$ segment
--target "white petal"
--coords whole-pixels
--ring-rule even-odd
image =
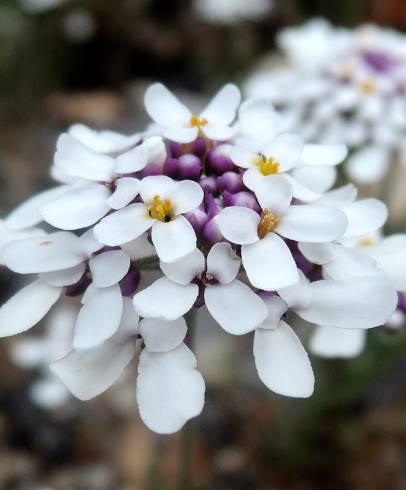
[[[41,237],[33,237],[12,242],[6,245],[3,249],[2,255],[5,263],[11,270],[22,274],[48,272],[71,268],[77,265],[83,261],[83,255],[79,254],[75,249],[80,239],[73,234],[68,232],[56,232],[49,235]]]
[[[254,191],[257,199],[262,209],[267,209],[277,216],[283,216],[289,208],[292,197],[292,187],[289,181],[284,176],[276,175],[270,175],[265,177],[255,185]]]
[[[144,99],[145,109],[152,119],[163,126],[184,125],[190,118],[191,114],[188,108],[181,103],[165,86],[159,83],[154,83],[146,91]]]
[[[60,408],[67,402],[70,397],[70,393],[61,381],[50,372],[48,376],[35,381],[30,387],[29,392],[32,401],[38,406],[46,410],[50,410]]]
[[[296,313],[304,319],[317,325],[345,328],[370,328],[384,324],[395,310],[397,303],[397,294],[391,282],[384,277],[366,277],[364,278],[355,278],[344,280],[324,280],[311,283],[310,287],[312,296],[311,302],[307,307],[295,309]]]
[[[196,284],[180,285],[163,277],[154,282],[152,285],[136,294],[133,300],[135,309],[142,317],[149,318],[157,318],[165,320],[175,320],[187,313],[191,309],[197,298],[198,292],[198,287]]]
[[[289,133],[284,133],[274,138],[269,145],[265,148],[263,153],[268,157],[273,157],[280,165],[280,171],[287,171],[297,166],[298,166],[303,148],[303,141],[297,135]]]
[[[83,275],[86,269],[85,263],[80,263],[78,265],[68,269],[61,270],[43,273],[39,275],[40,279],[52,286],[61,287],[73,284],[77,282]]]
[[[230,157],[233,162],[240,167],[248,169],[252,167],[255,167],[255,163],[259,156],[255,153],[247,150],[240,146],[233,146],[231,150]]]
[[[155,250],[153,246],[148,239],[147,233],[143,233],[143,234],[134,240],[123,244],[121,246],[122,249],[125,250],[132,260],[137,260],[149,257],[155,256],[156,254]]]
[[[129,336],[139,335],[139,316],[134,307],[133,303],[132,298],[127,297],[123,297],[123,309],[119,328],[114,335],[114,340],[122,340],[126,342],[130,341]]]
[[[107,200],[107,204],[113,209],[120,209],[124,207],[130,203],[138,195],[140,187],[140,182],[138,179],[130,177],[122,177],[116,181],[116,188],[111,196]]]
[[[91,258],[89,262],[90,270],[92,274],[93,284],[98,288],[108,287],[118,283],[127,273],[130,265],[130,258],[126,252],[122,250],[114,250],[101,253]]]
[[[198,134],[198,127],[189,127],[175,126],[173,127],[168,127],[164,129],[164,135],[167,139],[181,143],[189,143],[193,141],[197,138]]]
[[[221,242],[213,245],[207,256],[207,272],[221,283],[226,284],[230,282],[236,278],[240,267],[241,261],[231,247],[230,243]]]
[[[164,352],[172,350],[182,344],[187,332],[187,327],[186,322],[183,317],[177,319],[172,321],[166,321],[153,318],[146,318],[141,321],[139,326],[146,348],[149,352]]]
[[[255,243],[259,240],[257,232],[257,227],[259,223],[260,219],[259,215],[254,211],[248,208],[237,206],[224,208],[219,214],[217,223],[223,236],[228,240],[233,243],[242,245]]]
[[[77,245],[75,246],[75,250],[79,253],[83,255],[84,257],[88,258],[96,252],[102,249],[105,246],[99,242],[95,237],[91,227],[90,229],[83,233],[79,238]]]
[[[59,197],[72,188],[72,185],[63,185],[45,191],[38,194],[25,201],[12,211],[5,220],[7,226],[15,230],[19,230],[33,226],[43,221],[40,211],[41,206]]]
[[[357,196],[357,188],[352,184],[348,184],[325,193],[317,202],[317,204],[328,206],[339,207],[339,208],[353,202]]]
[[[123,308],[123,300],[120,289],[118,285],[104,288],[94,288],[91,296],[82,307],[77,318],[73,342],[74,349],[91,349],[101,344],[112,336],[116,332],[119,327]]]
[[[94,233],[98,241],[107,245],[113,246],[120,245],[135,239],[141,235],[151,227],[155,220],[148,216],[145,205],[141,203],[136,203],[127,206],[102,219],[94,228]]]
[[[318,265],[323,265],[329,262],[334,259],[335,245],[332,243],[302,243],[297,244],[300,251],[308,261]]]
[[[255,331],[254,344],[254,354],[255,362],[259,377],[268,388],[276,393],[293,397],[306,398],[312,395],[314,388],[314,374],[308,356],[299,339],[290,326],[281,321],[277,327],[273,330],[258,329]]]
[[[190,284],[195,277],[205,270],[205,260],[204,256],[200,250],[196,249],[181,259],[173,262],[160,262],[160,268],[169,279],[179,284],[184,285]]]
[[[167,155],[166,148],[165,144],[161,136],[153,136],[144,140],[142,144],[148,151],[148,162],[161,166],[164,164]]]
[[[73,395],[82,400],[88,400],[95,397],[103,392],[107,389],[116,381],[133,358],[135,351],[135,342],[118,343],[111,340],[106,342],[102,345],[94,349],[84,351],[78,350],[73,350],[66,356],[50,365],[52,372],[61,379]]]
[[[376,267],[376,262],[372,259],[364,254],[359,250],[353,249],[349,249],[339,244],[335,244],[332,260],[324,265],[323,272],[328,278],[335,279],[346,279],[352,277],[361,277],[382,275],[385,273]]]
[[[57,143],[57,151],[55,155],[55,164],[58,169],[67,175],[94,181],[108,181],[113,174],[115,163],[114,159],[108,156],[97,153],[81,143],[70,135],[65,133],[60,136]]]
[[[346,157],[348,153],[346,146],[341,144],[329,145],[305,144],[303,150],[301,159],[303,163],[310,166],[333,166],[338,164],[343,161]]]
[[[169,177],[164,175],[158,175],[154,176],[150,176],[146,177],[141,181],[140,194],[145,204],[150,204],[155,196],[160,196],[162,199],[167,198],[172,195],[174,186],[176,185],[175,181]]]
[[[241,130],[243,134],[250,134],[255,138],[260,138],[263,140],[269,139],[274,137],[280,126],[280,117],[269,102],[265,99],[259,98],[249,99],[242,103],[238,113],[239,115],[239,121]]]
[[[381,228],[387,219],[388,213],[386,205],[382,202],[376,199],[368,198],[351,203],[341,208],[347,217],[348,223],[347,229],[343,239],[362,236]]]
[[[370,184],[378,181],[386,174],[390,161],[390,154],[388,148],[377,146],[367,146],[353,154],[348,160],[346,170],[351,179],[360,184]]]
[[[322,327],[324,326],[316,328],[310,339],[309,346],[312,353],[321,357],[330,358],[350,358],[355,357],[360,354],[364,347],[366,340],[367,331],[360,329],[345,329],[330,327]]]
[[[292,177],[296,182],[301,184],[314,192],[322,193],[325,192],[333,186],[336,180],[337,172],[336,167],[312,167],[308,166],[293,169],[291,172]]]
[[[293,205],[283,217],[277,227],[275,231],[287,238],[298,241],[309,242],[328,242],[340,238],[346,230],[347,222],[345,215],[340,210],[324,206],[310,205]]]
[[[303,202],[311,202],[315,201],[321,197],[321,194],[312,190],[312,189],[307,187],[289,175],[284,173],[284,178],[288,180],[291,185],[292,189],[292,196],[297,199]]]
[[[43,219],[56,228],[67,230],[74,230],[90,226],[106,215],[110,208],[107,202],[111,192],[103,185],[97,184],[89,184],[64,193],[62,196],[42,206],[40,211]]]
[[[240,90],[234,84],[227,84],[216,94],[204,110],[201,112],[200,117],[208,120],[210,124],[214,124],[220,126],[227,126],[231,124],[235,117],[241,98]]]
[[[0,337],[4,337],[14,335],[25,331],[31,328],[41,320],[55,303],[58,299],[63,289],[50,286],[40,280],[37,280],[25,287],[8,300],[0,309]]]
[[[196,247],[196,237],[194,229],[188,220],[184,217],[180,215],[173,220],[167,223],[156,221],[152,227],[151,238],[156,250],[158,257],[165,262],[172,262],[178,260],[192,252]]]
[[[201,203],[203,199],[204,195],[203,191],[200,185],[194,181],[188,180],[184,180],[186,181],[177,182],[171,190],[169,197],[173,203],[175,215],[186,213],[192,211],[198,207]]]
[[[234,129],[232,127],[224,126],[217,126],[207,125],[202,127],[202,131],[205,135],[209,139],[217,141],[225,141],[231,139],[235,133]]]
[[[299,279],[296,265],[289,249],[285,242],[275,233],[268,233],[264,238],[253,244],[249,245],[244,245],[241,250],[243,264],[249,280],[254,287],[268,291],[272,291],[295,284]]]
[[[159,433],[172,433],[178,431],[189,419],[198,415],[203,408],[205,387],[203,378],[196,368],[196,360],[193,353],[183,344],[172,351],[161,353],[151,353],[145,348],[141,354],[138,370],[139,374],[137,380],[137,399],[141,420],[152,430]]]
[[[281,297],[276,295],[273,295],[268,297],[263,298],[268,310],[268,315],[265,321],[257,328],[264,329],[272,329],[276,328],[280,321],[282,317],[288,310],[288,305]]]
[[[299,281],[295,284],[291,286],[283,288],[278,289],[278,293],[283,300],[291,309],[307,307],[311,301],[312,295],[309,282],[303,273],[299,269]]]
[[[115,163],[115,174],[127,174],[136,172],[141,170],[145,167],[148,162],[149,156],[148,150],[145,145],[139,145],[124,153],[117,157]]]
[[[262,173],[259,168],[255,166],[256,167],[247,168],[247,169],[243,174],[243,182],[246,187],[251,190],[254,191],[259,182],[260,182],[265,178],[266,178]]]
[[[229,333],[235,335],[241,335],[252,331],[266,319],[268,312],[266,306],[263,300],[257,295],[246,285],[239,280],[235,280],[230,283],[211,286],[206,287],[204,295],[206,305],[210,313],[223,329]]]

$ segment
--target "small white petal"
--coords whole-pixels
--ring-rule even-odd
[[[126,251],[132,260],[139,260],[144,258],[151,257],[156,255],[155,249],[148,239],[147,233],[143,233],[142,235],[135,239],[129,242],[127,242],[121,245],[121,248]]]
[[[73,284],[77,282],[83,275],[86,268],[85,263],[80,263],[78,265],[68,269],[42,273],[39,276],[43,281],[52,286],[61,287]]]
[[[303,308],[308,306],[311,301],[312,295],[309,282],[303,273],[299,269],[299,281],[295,284],[291,286],[283,288],[278,289],[278,293],[283,300],[291,309],[298,308]]]
[[[115,174],[128,174],[140,171],[145,167],[148,162],[149,157],[149,153],[147,148],[142,144],[135,147],[125,153],[122,154],[117,157],[115,163]]]
[[[276,328],[280,321],[282,317],[288,310],[288,305],[281,297],[276,295],[271,295],[273,296],[263,298],[268,310],[268,315],[265,321],[257,328],[264,329],[272,329]]]
[[[154,282],[152,285],[136,294],[133,300],[135,309],[142,317],[149,318],[159,318],[165,320],[175,320],[187,313],[191,309],[197,298],[199,290],[197,284],[180,285],[163,277]]]
[[[291,171],[291,175],[295,182],[301,184],[316,193],[323,193],[330,189],[335,183],[337,175],[337,171],[335,167],[312,167],[309,166],[305,167],[296,168]]]
[[[165,143],[163,141],[162,137],[158,136],[153,136],[144,140],[142,144],[148,151],[149,156],[148,157],[148,162],[161,166],[164,164],[167,155]]]
[[[118,285],[104,288],[93,288],[91,297],[87,298],[86,302],[82,307],[78,315],[75,327],[75,331],[73,341],[73,347],[76,349],[91,349],[101,344],[112,336],[116,332],[119,327],[123,308],[123,300],[120,289]]]
[[[172,262],[178,260],[192,252],[196,247],[196,237],[194,229],[188,220],[180,214],[173,220],[167,223],[156,221],[152,227],[151,238],[156,250],[158,257],[165,262]]]
[[[137,238],[150,228],[156,220],[149,217],[145,205],[141,203],[135,203],[121,209],[102,219],[94,228],[94,234],[98,241],[110,246],[116,246],[133,240]]]
[[[93,284],[98,288],[108,287],[118,283],[127,273],[130,265],[130,258],[126,252],[122,250],[111,250],[99,254],[91,258],[89,262],[90,270],[92,274]]]
[[[265,148],[263,152],[267,157],[271,157],[280,164],[280,170],[284,172],[289,170],[299,165],[301,155],[303,148],[303,141],[297,135],[289,133],[284,133],[274,138],[269,145]]]
[[[250,135],[254,138],[259,138],[264,141],[274,137],[280,126],[281,122],[279,114],[274,109],[268,100],[260,98],[254,98],[245,101],[241,105],[238,113],[239,117],[240,128],[243,134]]]
[[[146,318],[141,321],[139,326],[146,348],[149,352],[164,352],[172,350],[182,344],[187,332],[187,327],[186,322],[183,317],[177,319],[172,321],[166,321],[153,318]]]
[[[335,247],[333,243],[302,243],[297,244],[300,251],[308,261],[318,265],[323,265],[331,261],[334,257]]]
[[[202,131],[205,135],[208,138],[215,141],[225,141],[231,139],[235,133],[234,129],[232,127],[222,126],[217,126],[207,125],[202,127]]]
[[[164,126],[183,125],[190,119],[191,114],[188,108],[181,103],[165,86],[159,83],[150,85],[145,94],[144,101],[146,111],[154,121]]]
[[[105,216],[110,209],[107,201],[110,195],[110,191],[103,185],[95,183],[83,186],[67,192],[58,198],[42,206],[40,211],[43,219],[54,227],[66,230],[74,230],[84,228],[92,225]]]
[[[328,358],[352,358],[358,356],[365,346],[367,331],[360,329],[345,329],[321,326],[316,328],[310,339],[309,346],[312,353],[318,356]]]
[[[198,134],[198,127],[187,127],[175,126],[173,127],[168,127],[164,129],[164,135],[167,139],[181,143],[189,143],[193,141],[197,138]]]
[[[348,184],[325,193],[317,202],[317,204],[328,206],[337,207],[341,208],[341,207],[351,203],[356,199],[357,195],[357,188],[352,184]]]
[[[360,184],[370,184],[378,181],[386,174],[390,161],[390,154],[388,148],[372,145],[361,149],[354,153],[348,160],[346,170],[351,179]]]
[[[233,243],[242,245],[256,243],[259,239],[257,229],[260,219],[259,215],[254,211],[248,208],[237,206],[224,208],[219,214],[217,223],[223,236],[228,240]]]
[[[253,244],[249,245],[244,245],[241,250],[243,264],[249,280],[254,287],[268,291],[272,291],[295,284],[299,279],[296,265],[289,249],[285,242],[275,233],[268,233],[264,238]]]
[[[150,204],[155,196],[159,196],[163,199],[167,198],[173,194],[173,190],[176,184],[174,180],[167,176],[163,175],[157,175],[153,176],[148,176],[141,180],[140,194],[145,204]]]
[[[123,308],[122,315],[119,328],[114,335],[114,340],[124,339],[125,343],[129,341],[129,336],[139,335],[139,316],[134,307],[132,299],[128,297],[123,297]]]
[[[316,192],[309,188],[305,186],[301,183],[289,175],[284,173],[284,178],[288,180],[291,185],[292,189],[292,196],[298,200],[305,202],[311,202],[315,201],[321,197],[321,194],[318,192]]]
[[[98,241],[97,241],[94,235],[92,227],[81,235],[76,246],[75,245],[75,250],[82,255],[87,258],[94,254],[96,252],[102,249],[105,246]]]
[[[257,166],[249,168],[243,173],[243,182],[246,187],[251,190],[254,191],[259,182],[261,182],[265,177]]]
[[[57,409],[63,406],[68,400],[71,395],[63,383],[51,373],[46,377],[35,381],[30,387],[29,391],[32,401],[38,406],[47,410]]]
[[[242,147],[238,146],[233,146],[230,153],[230,157],[233,162],[240,167],[248,169],[256,166],[255,164],[258,158],[258,156],[256,153],[249,151]]]
[[[204,110],[201,112],[200,117],[208,120],[210,124],[221,126],[227,126],[231,124],[235,118],[238,107],[240,103],[241,97],[239,89],[234,84],[227,84],[216,94]]]
[[[176,432],[190,419],[198,415],[202,410],[204,403],[205,384],[201,375],[196,369],[196,358],[187,346],[183,344],[172,351],[161,353],[152,353],[145,349],[141,353],[138,370],[139,374],[137,380],[137,400],[141,419],[153,431],[164,434]]]
[[[130,203],[138,195],[140,187],[140,182],[138,179],[130,177],[122,177],[116,181],[116,188],[112,194],[107,200],[107,204],[113,209],[120,209],[124,207]]]
[[[259,325],[264,321],[268,313],[266,306],[263,300],[257,295],[246,285],[239,280],[235,280],[230,283],[211,286],[206,287],[204,295],[206,305],[210,313],[223,329],[229,333],[235,335],[242,335],[254,330]]]
[[[289,325],[282,321],[272,330],[256,329],[254,339],[254,354],[255,362],[259,377],[268,388],[276,393],[291,397],[306,398],[312,395],[314,388],[314,374],[308,356],[299,339],[295,333]]]
[[[369,199],[364,199],[348,204],[341,208],[347,217],[348,223],[347,229],[343,238],[350,238],[362,236],[381,228],[387,219],[388,213],[386,205],[382,202],[376,199],[368,198]]]
[[[301,158],[302,162],[306,165],[313,166],[334,166],[338,164],[343,161],[346,157],[348,153],[347,147],[341,144],[331,145],[305,144],[304,146]]]
[[[29,329],[38,323],[46,314],[58,299],[63,289],[50,286],[40,280],[37,280],[25,287],[8,300],[0,309],[0,337],[4,337],[18,334]]]
[[[198,207],[201,203],[203,199],[204,195],[203,191],[200,185],[194,181],[188,180],[184,180],[176,183],[171,190],[169,197],[173,203],[175,215],[186,213],[192,211]]]
[[[289,181],[284,176],[276,175],[269,175],[260,180],[255,186],[254,191],[257,199],[262,209],[267,209],[278,217],[283,216],[288,211],[292,198],[292,187]]]
[[[179,260],[172,262],[160,262],[160,268],[169,279],[181,285],[187,285],[191,283],[194,278],[204,271],[205,267],[205,260],[204,256],[200,250],[196,249]]]
[[[226,284],[230,282],[236,278],[240,267],[241,261],[231,247],[230,243],[221,242],[213,245],[207,256],[207,272],[221,283]]]

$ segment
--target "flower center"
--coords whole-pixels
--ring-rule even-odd
[[[263,209],[259,223],[257,227],[257,234],[260,239],[264,238],[268,233],[273,231],[280,222],[280,218],[276,216],[267,209]]]
[[[263,175],[266,176],[271,174],[275,174],[279,173],[279,169],[280,165],[273,157],[267,157],[261,153],[255,163],[260,170]]]
[[[196,278],[199,283],[203,286],[213,285],[218,284],[218,280],[212,275],[207,272],[208,271],[203,271]]]
[[[374,240],[370,237],[365,237],[358,240],[358,244],[361,246],[370,246],[374,244]]]
[[[163,222],[169,222],[174,218],[173,213],[172,203],[171,203],[170,199],[162,199],[159,195],[155,195],[151,203],[148,207],[148,212],[150,217],[159,220]]]
[[[373,80],[364,80],[360,85],[360,90],[365,94],[369,94],[371,93],[375,90],[376,86]]]
[[[195,115],[191,115],[190,120],[191,127],[192,126],[197,127],[201,127],[206,125],[208,122],[207,118],[201,118]]]

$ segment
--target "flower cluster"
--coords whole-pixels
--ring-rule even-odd
[[[77,398],[88,400],[109,388],[133,359],[138,358],[137,399],[141,419],[155,432],[170,433],[180,429],[187,420],[199,414],[203,408],[205,385],[190,344],[194,310],[203,307],[226,332],[235,335],[254,333],[254,360],[260,378],[273,392],[294,397],[309,397],[314,390],[314,375],[307,353],[288,320],[291,312],[325,332],[324,342],[335,342],[335,330],[366,329],[384,324],[394,312],[398,301],[397,289],[406,287],[387,255],[373,252],[362,255],[353,244],[381,228],[387,217],[386,205],[375,199],[356,200],[353,186],[332,190],[336,167],[346,156],[346,146],[305,144],[296,134],[279,132],[280,118],[271,105],[258,98],[241,103],[239,88],[230,84],[223,87],[200,114],[189,110],[162,84],[152,84],[145,93],[145,107],[153,122],[144,133],[127,136],[112,132],[98,132],[77,124],[59,137],[51,172],[58,185],[29,199],[9,214],[2,224],[4,235],[1,251],[2,263],[17,274],[35,274],[36,278],[0,307],[0,335],[4,337],[24,332],[40,322],[53,307],[60,308],[73,297],[81,300],[67,350],[65,338],[63,352],[47,348],[45,353],[56,352],[49,368]],[[390,250],[405,238],[394,237],[386,249]],[[37,227],[43,222],[55,228],[51,231]]]
[[[286,68],[260,70],[252,75],[247,82],[247,92],[252,96],[265,96],[284,110],[284,127],[299,132],[307,141],[330,142],[340,142],[349,146],[353,151],[346,168],[349,177],[358,184],[369,184],[379,181],[386,173],[391,162],[405,164],[406,104],[406,38],[404,34],[370,25],[364,25],[353,30],[333,27],[326,20],[316,19],[300,27],[283,29],[278,38],[278,43],[289,63]]]

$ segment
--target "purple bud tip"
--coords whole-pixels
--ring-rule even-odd
[[[202,169],[202,163],[200,159],[196,155],[190,154],[185,154],[180,156],[178,160],[178,164],[177,173],[179,178],[186,179],[198,179],[201,173]]]
[[[221,145],[209,151],[207,157],[207,161],[209,169],[216,175],[221,175],[228,171],[238,171],[238,167],[234,164],[227,154],[228,149],[228,145]]]
[[[150,163],[143,169],[142,174],[143,177],[158,175],[162,175],[163,173],[163,168],[159,165],[151,163]]]
[[[233,206],[240,206],[249,208],[259,213],[261,209],[253,193],[247,191],[243,191],[233,194],[225,190],[223,194],[224,202],[224,207]]]
[[[141,277],[140,271],[132,265],[130,269],[124,278],[119,283],[122,295],[125,296],[130,296],[135,292],[138,287]]]
[[[200,184],[204,192],[212,194],[216,193],[217,189],[217,184],[216,177],[212,176],[208,176],[201,179]]]
[[[172,177],[176,176],[178,167],[178,162],[177,158],[167,157],[164,164],[164,174],[169,176]]]
[[[217,178],[218,189],[221,191],[227,191],[234,194],[243,190],[244,186],[241,174],[229,171],[222,175]]]
[[[196,233],[200,233],[207,222],[208,220],[208,216],[204,209],[204,207],[202,203],[200,206],[191,212],[184,214],[184,215],[189,222],[190,222],[194,229]]]
[[[214,244],[218,242],[224,241],[224,238],[221,233],[218,227],[216,216],[208,221],[204,227],[203,232],[203,236],[208,243],[210,244]]]
[[[173,158],[178,158],[182,153],[182,146],[178,142],[170,141],[168,145],[168,154]]]
[[[207,150],[207,143],[205,139],[201,137],[199,137],[191,143],[190,152],[195,155],[199,157],[203,157],[205,154]]]
[[[223,204],[222,200],[218,198],[214,198],[210,193],[206,198],[206,207],[209,220],[210,219],[211,219],[219,214],[223,208]]]

